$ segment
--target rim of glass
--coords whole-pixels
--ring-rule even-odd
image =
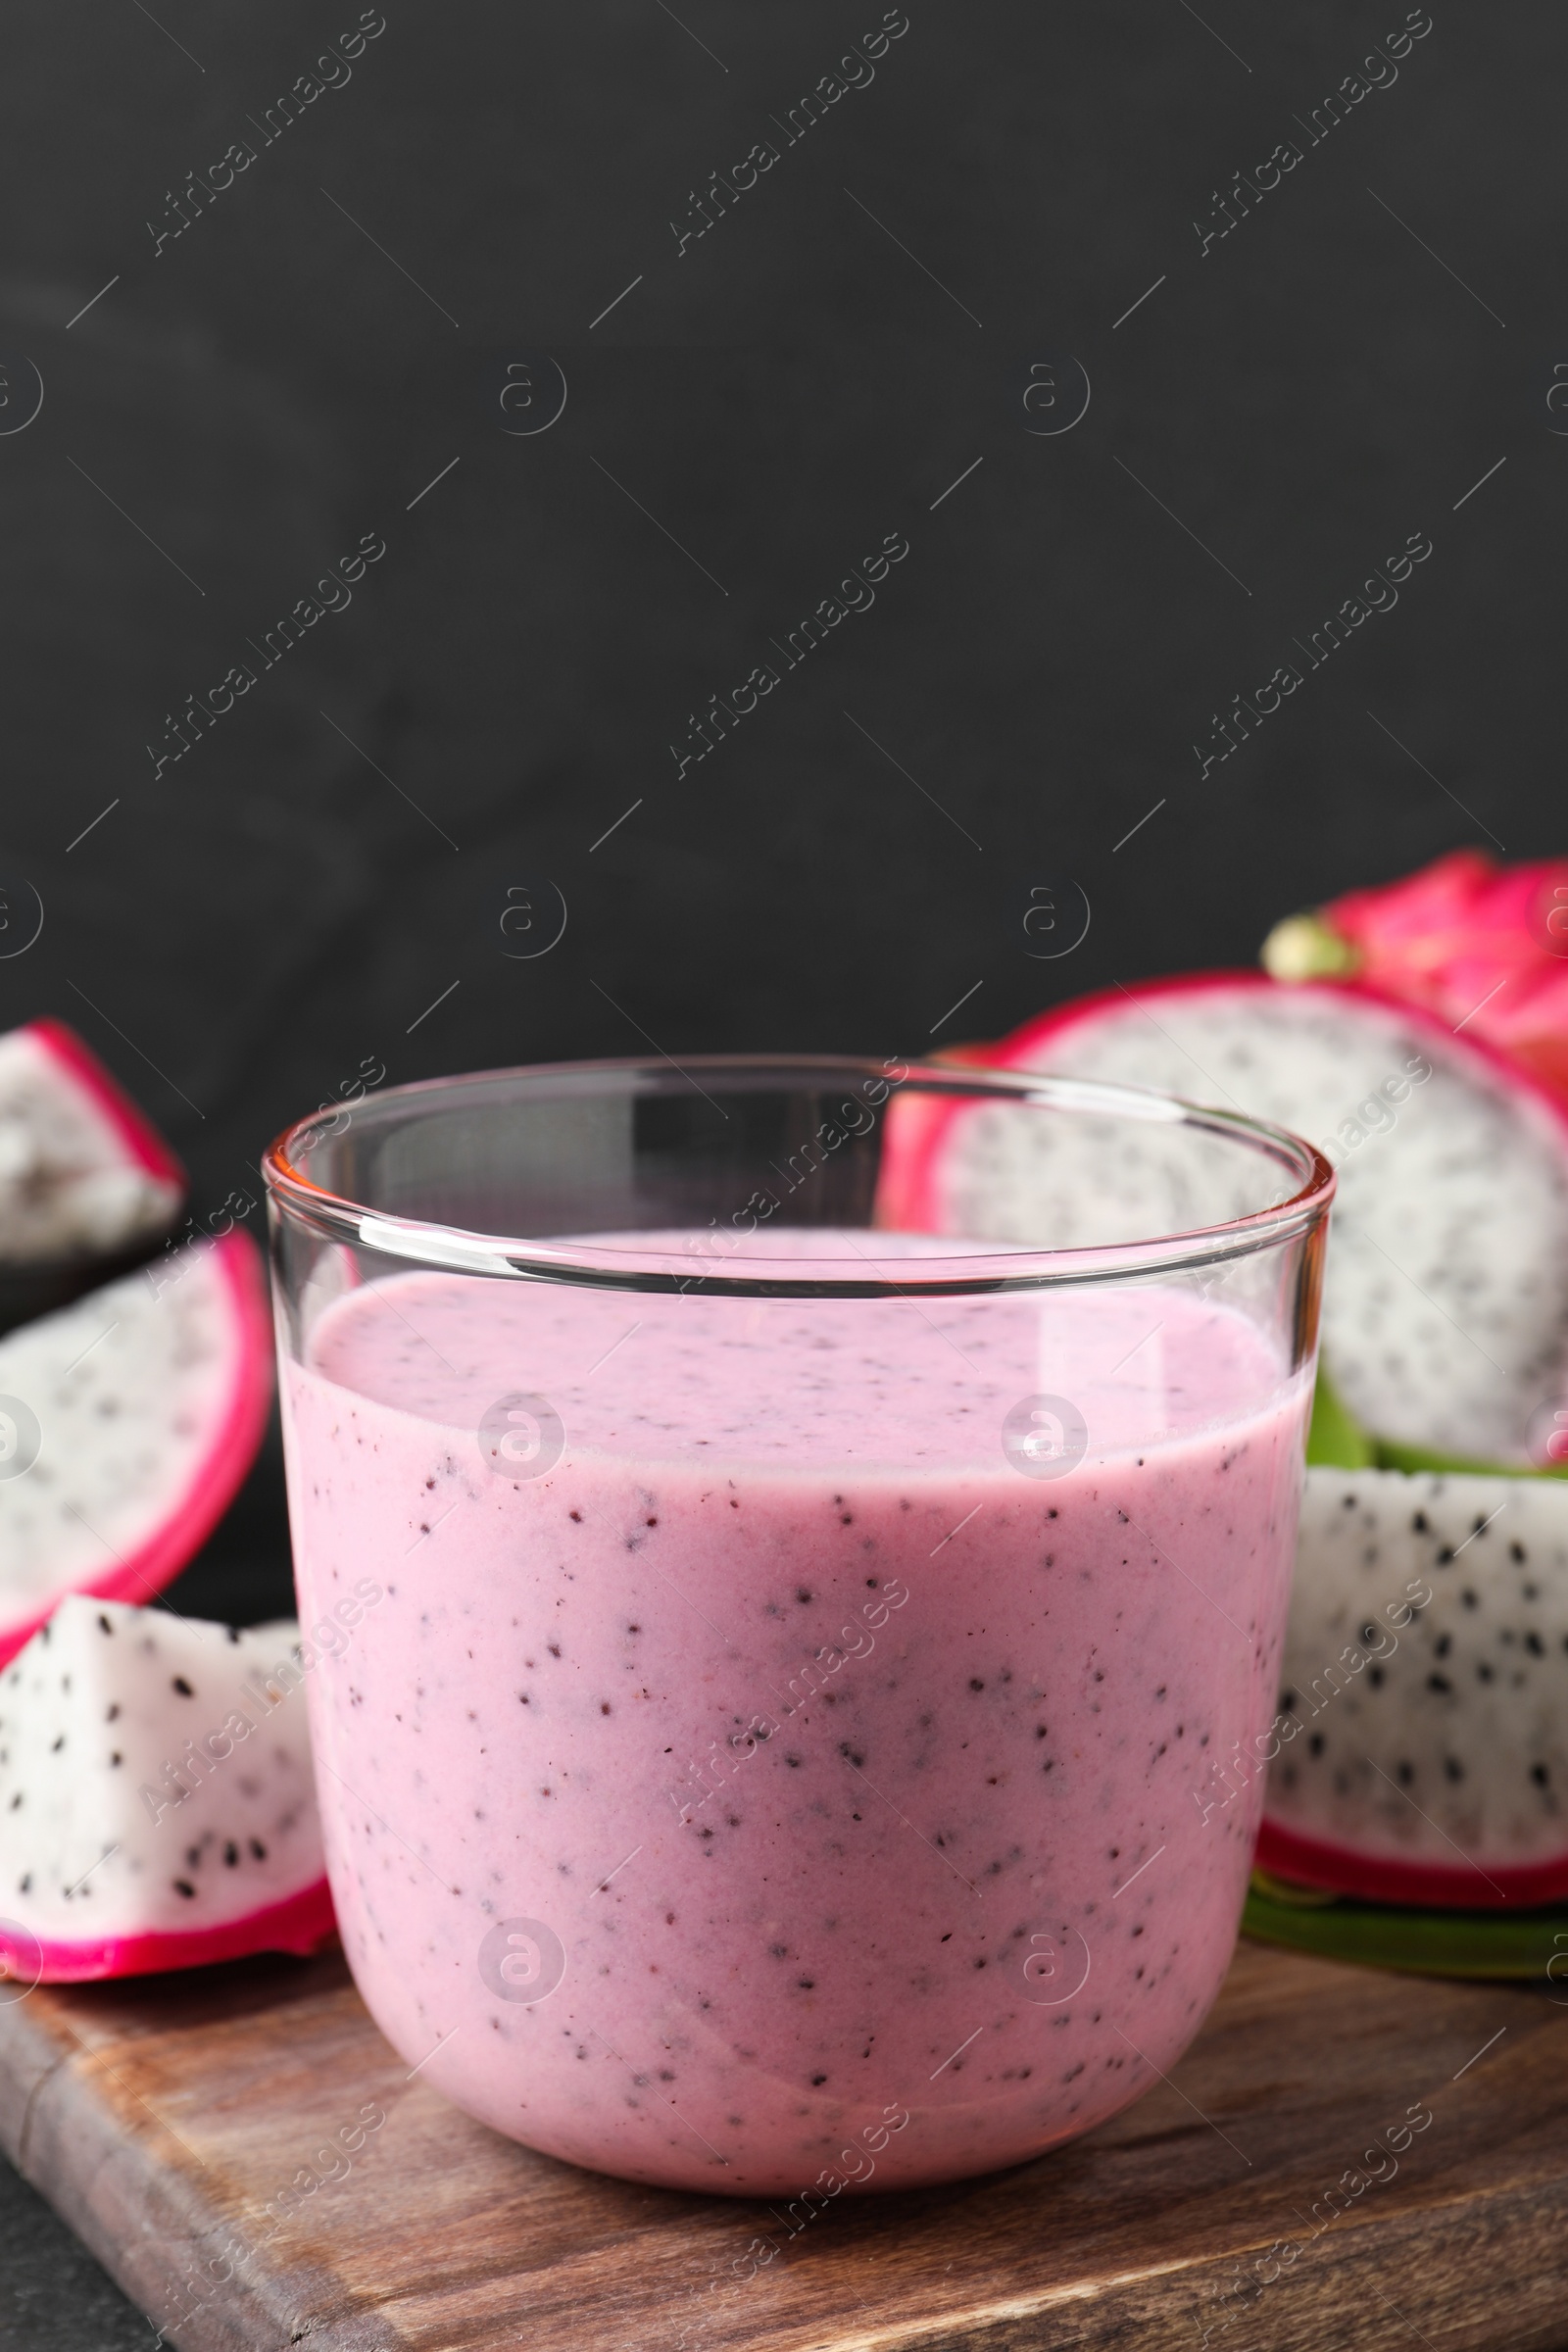
[[[971,1294],[1066,1286],[1199,1269],[1280,1246],[1312,1230],[1328,1213],[1337,1187],[1334,1168],[1311,1144],[1278,1124],[1122,1083],[892,1057],[906,1075],[894,1079],[885,1061],[845,1054],[691,1054],[678,1067],[662,1055],[525,1064],[411,1082],[345,1104],[328,1104],[286,1128],[265,1152],[262,1167],[271,1206],[321,1236],[433,1269],[620,1290],[760,1297],[865,1297]],[[848,1272],[843,1257],[725,1255],[723,1234],[677,1251],[638,1246],[612,1248],[573,1238],[489,1234],[376,1209],[318,1185],[299,1165],[311,1149],[351,1119],[380,1122],[423,1102],[507,1087],[550,1099],[671,1094],[701,1077],[723,1082],[730,1092],[780,1092],[790,1083],[821,1089],[873,1080],[889,1087],[875,1114],[905,1092],[975,1106],[987,1102],[1197,1128],[1273,1161],[1292,1188],[1279,1200],[1228,1222],[1075,1249],[1047,1249],[1027,1244],[964,1245],[959,1254],[878,1255],[870,1226],[860,1267]]]

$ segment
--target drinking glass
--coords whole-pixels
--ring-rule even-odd
[[[1332,1170],[1284,1130],[1126,1087],[886,1060],[713,1056],[531,1067],[409,1086],[325,1109],[287,1131],[267,1156],[292,1533],[302,1619],[337,1616],[348,1642],[306,1677],[330,1883],[354,1979],[387,2039],[455,2104],[537,2150],[646,2182],[786,2200],[791,2230],[839,2193],[954,2180],[1023,2160],[1094,2127],[1160,2079],[1196,2033],[1225,1975],[1243,1903],[1262,1778],[1223,1810],[1203,1801],[1217,1758],[1267,1751],[1291,1575]]]

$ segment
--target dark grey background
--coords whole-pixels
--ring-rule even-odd
[[[1180,966],[1249,960],[1278,915],[1470,841],[1523,858],[1563,849],[1558,664],[1568,457],[1546,395],[1568,349],[1560,169],[1567,23],[1547,7],[1451,11],[1315,146],[1303,124],[1406,11],[1337,0],[1289,14],[1235,0],[1133,0],[1086,9],[908,0],[908,31],[793,146],[775,126],[882,7],[597,0],[572,8],[385,4],[386,30],[270,145],[254,125],[359,10],[126,0],[70,17],[25,0],[3,30],[6,422],[26,413],[29,360],[46,395],[32,423],[0,436],[6,710],[0,881],[32,883],[47,915],[36,947],[0,966],[0,1023],[64,1013],[138,1094],[188,1160],[199,1218],[247,1189],[268,1137],[373,1062],[394,1080],[524,1058],[746,1047],[914,1052],[1005,1028],[1061,995]],[[148,2339],[21,2203],[7,2208],[0,2341],[83,2352]],[[892,531],[910,553],[709,759],[679,779],[669,747]],[[1434,555],[1233,757],[1201,778],[1195,744],[1417,531]],[[184,758],[153,772],[169,714],[207,690],[367,532],[386,555]],[[285,1540],[273,1451],[182,1597],[244,1618],[286,1600]],[[1073,882],[1093,908],[1083,944],[1054,963],[1024,953],[1028,891]],[[548,354],[566,378],[566,409],[547,432],[508,432],[505,368]],[[682,254],[669,221],[766,137],[779,162]],[[566,934],[537,960],[509,957],[508,891],[548,880],[564,896]],[[1221,241],[1215,196],[1294,137],[1303,160]],[[245,136],[257,161],[155,252],[174,196]],[[1031,370],[1055,365],[1056,411],[1023,401]]]

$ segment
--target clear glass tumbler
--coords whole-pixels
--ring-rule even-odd
[[[1203,1807],[1214,1757],[1267,1735],[1287,1609],[1332,1172],[1308,1145],[1265,1125],[1124,1088],[889,1061],[711,1057],[524,1068],[402,1088],[302,1121],[268,1155],[292,1532],[303,1619],[337,1613],[349,1642],[308,1678],[330,1878],[348,1959],[369,2011],[399,2053],[463,2109],[538,2150],[645,2182],[790,2199],[792,2217],[845,2191],[955,2180],[1025,2159],[1091,2128],[1149,2088],[1194,2035],[1224,1977],[1245,1893],[1256,1806]]]

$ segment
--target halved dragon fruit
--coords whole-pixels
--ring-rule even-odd
[[[1397,1902],[1476,1909],[1545,1904],[1568,1895],[1568,1486],[1555,1480],[1318,1467],[1307,1471],[1276,1734],[1260,1752],[1271,1757],[1258,1865],[1291,1882]],[[1213,1777],[1224,1807],[1249,1775],[1247,1758],[1221,1760]]]
[[[306,1724],[298,1627],[282,1623],[242,1632],[146,1607],[70,1596],[0,1678],[0,1975],[14,1983],[70,1982],[188,1966],[263,1950],[312,1952],[333,1932]]]
[[[1143,983],[1062,1005],[983,1053],[991,1065],[1144,1085],[1269,1118],[1315,1140],[1340,1172],[1323,1308],[1323,1353],[1354,1418],[1380,1438],[1440,1456],[1530,1465],[1543,1420],[1568,1398],[1568,1112],[1527,1074],[1428,1015],[1350,983],[1282,984],[1243,971]],[[878,1221],[1057,1246],[1086,1245],[1222,1221],[1264,1202],[1233,1193],[1223,1179],[1237,1155],[1216,1152],[1213,1183],[1194,1179],[1191,1147],[1173,1152],[1159,1124],[1097,1135],[1090,1120],[1025,1122],[971,1105],[950,1107],[910,1098],[892,1106]]]
[[[1466,848],[1389,885],[1350,891],[1310,915],[1291,917],[1276,926],[1262,948],[1264,965],[1280,981],[1326,976],[1354,976],[1465,1030],[1515,1057],[1568,1101],[1568,858],[1502,867],[1482,852]]]
[[[0,1330],[46,1310],[102,1279],[105,1262],[138,1253],[168,1231],[184,1193],[184,1171],[162,1138],[79,1038],[61,1021],[43,1018],[0,1036]]]
[[[68,1592],[148,1601],[185,1564],[224,1511],[253,1460],[265,1428],[272,1381],[272,1341],[259,1251],[238,1227],[220,1241],[201,1241],[0,1339],[0,1664],[23,1646]]]

